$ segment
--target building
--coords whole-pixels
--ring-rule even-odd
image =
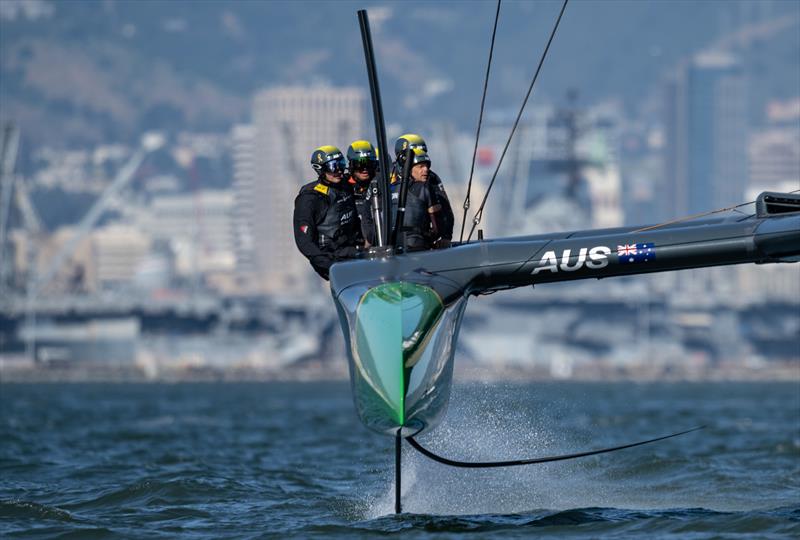
[[[738,287],[736,294],[741,297],[740,301],[744,303],[763,303],[770,302],[794,304],[800,306],[800,264],[741,265],[736,267],[738,279],[737,283]]]
[[[681,64],[665,86],[665,126],[664,183],[661,194],[664,202],[662,220],[704,212],[741,202],[746,190],[747,176],[747,99],[744,73],[736,57],[724,52],[711,51],[699,54],[687,62]]]
[[[93,231],[91,235],[91,248],[93,273],[97,289],[111,289],[129,286],[133,284],[140,266],[145,259],[150,249],[151,241],[149,237],[136,228],[128,225],[114,224]]]
[[[174,271],[177,276],[195,283],[202,278],[216,288],[228,290],[234,287],[236,264],[236,241],[234,213],[234,192],[230,190],[202,190],[193,194],[165,195],[154,197],[149,207],[138,216],[139,228],[155,241],[168,244],[174,258]]]
[[[621,198],[622,187],[619,160],[619,130],[621,111],[614,104],[603,104],[582,110],[577,109],[572,96],[566,108],[533,107],[520,123],[509,146],[496,180],[488,206],[493,234],[513,235],[620,226],[623,221]],[[483,154],[489,159],[479,161],[478,172],[491,179],[507,140],[514,117],[494,114],[487,117],[486,127],[481,137]]]
[[[760,191],[792,191],[800,189],[800,96],[786,101],[772,100],[766,105],[766,124],[750,136],[748,148],[749,164],[749,187],[748,200],[752,200]]]
[[[69,226],[64,226],[47,235],[35,235],[17,230],[10,236],[14,244],[15,270],[18,280],[15,284],[20,291],[33,285],[50,271],[56,256],[75,238],[76,228]],[[56,294],[92,291],[95,287],[95,269],[92,259],[92,246],[88,236],[84,236],[74,247],[55,272],[50,281],[41,285],[43,294]]]
[[[234,206],[233,221],[235,246],[236,268],[240,283],[247,289],[252,289],[256,274],[256,267],[254,245],[254,230],[253,226],[256,212],[256,208],[253,198],[255,178],[255,137],[256,131],[254,125],[235,125],[231,132],[233,155],[233,178]]]
[[[800,189],[800,126],[793,128],[784,128],[778,127],[761,130],[751,136],[748,149],[749,163],[749,198],[755,195],[764,190],[782,191],[791,191]]]
[[[616,102],[594,106],[586,111],[584,120],[583,135],[578,142],[577,155],[583,157],[584,166],[580,170],[587,185],[593,228],[609,228],[621,226],[624,222],[624,212],[622,200],[622,177],[620,159],[622,109]]]
[[[678,66],[665,85],[664,120],[664,174],[658,195],[662,202],[655,221],[663,221],[702,213],[743,202],[747,186],[747,151],[748,117],[744,70],[736,57],[729,53],[720,51],[707,51],[698,54]],[[737,271],[722,267],[676,273],[675,292],[683,294],[688,298],[726,298],[736,294]]]
[[[452,240],[458,241],[461,234],[464,211],[463,206],[467,192],[471,162],[471,153],[474,143],[474,133],[456,132],[452,125],[440,123],[421,134],[427,142],[429,156],[432,160],[432,169],[442,180],[454,214],[455,223]],[[463,236],[465,240],[472,225],[472,220],[485,194],[485,187],[480,170],[480,166],[477,162],[470,189],[470,206],[465,224]],[[486,232],[487,220],[483,220],[478,227]],[[394,139],[390,138],[388,143],[391,150],[393,146]],[[413,130],[409,128],[400,132],[405,133]],[[487,212],[487,217],[492,218],[491,212]],[[465,153],[464,149],[469,149],[469,154]],[[478,235],[474,233],[473,239]]]
[[[255,130],[253,146],[254,158],[254,178],[251,186],[242,185],[243,192],[251,191],[248,198],[253,206],[252,210],[242,209],[243,215],[249,215],[255,258],[262,289],[267,292],[298,292],[307,290],[312,270],[307,261],[298,251],[294,243],[292,220],[294,198],[302,185],[315,178],[309,162],[312,151],[319,146],[333,144],[345,151],[351,141],[364,138],[370,139],[364,128],[364,114],[365,96],[360,88],[353,87],[337,88],[325,86],[308,87],[276,87],[259,92],[254,98],[253,121]]]

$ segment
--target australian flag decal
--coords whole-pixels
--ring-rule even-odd
[[[654,243],[640,243],[638,244],[633,244],[617,245],[617,251],[618,259],[620,264],[640,263],[655,261],[656,249]]]

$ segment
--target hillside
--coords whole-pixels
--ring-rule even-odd
[[[355,10],[365,6],[363,2],[178,2],[3,0],[0,17],[0,120],[15,119],[32,144],[83,145],[105,140],[127,140],[146,128],[225,130],[234,122],[248,119],[252,92],[267,85],[297,83],[367,84]],[[770,57],[763,79],[778,94],[797,94],[800,4],[789,2],[571,2],[534,96],[539,102],[559,100],[567,88],[575,87],[587,102],[616,97],[632,107],[643,99],[665,71],[689,54],[712,43],[717,36],[768,19],[786,22],[763,42]],[[370,2],[366,6],[370,12],[388,121],[409,124],[444,117],[469,130],[476,120],[495,2],[394,3]],[[518,107],[561,2],[503,3],[488,101],[489,107]]]

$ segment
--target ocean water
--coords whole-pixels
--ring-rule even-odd
[[[403,515],[393,515],[394,479],[393,440],[364,430],[356,417],[346,382],[295,384],[50,384],[34,385],[0,384],[0,538],[199,538],[372,537],[398,535],[411,538],[448,537],[469,533],[476,537],[647,538],[800,538],[800,386],[792,383],[713,384],[549,383],[455,385],[445,423],[419,441],[445,457],[464,460],[500,460],[573,452],[645,439],[705,424],[706,429],[652,445],[571,461],[504,469],[473,470],[455,469],[430,461],[405,444],[403,455]]]

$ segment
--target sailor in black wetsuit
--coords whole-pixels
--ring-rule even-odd
[[[309,259],[314,270],[327,281],[330,267],[335,262],[354,257],[357,251],[356,246],[363,242],[361,235],[352,189],[344,177],[346,167],[344,156],[338,148],[333,146],[322,146],[313,152],[311,158],[312,167],[318,173],[318,179],[303,186],[295,200],[293,221],[295,242],[302,254]]]
[[[376,230],[371,207],[372,186],[378,167],[377,154],[373,145],[364,139],[353,142],[348,148],[347,155],[349,176],[348,180],[353,189],[357,211],[361,227],[361,233],[365,242],[364,247],[369,247],[377,244]]]
[[[427,145],[420,135],[406,134],[397,139],[395,146],[396,159],[391,178],[393,215],[395,215],[399,197],[404,154],[407,148],[411,147],[413,151],[410,184],[409,184],[403,228],[406,250],[442,249],[450,246],[454,224],[454,215],[441,179],[430,169],[431,161],[427,153]]]

